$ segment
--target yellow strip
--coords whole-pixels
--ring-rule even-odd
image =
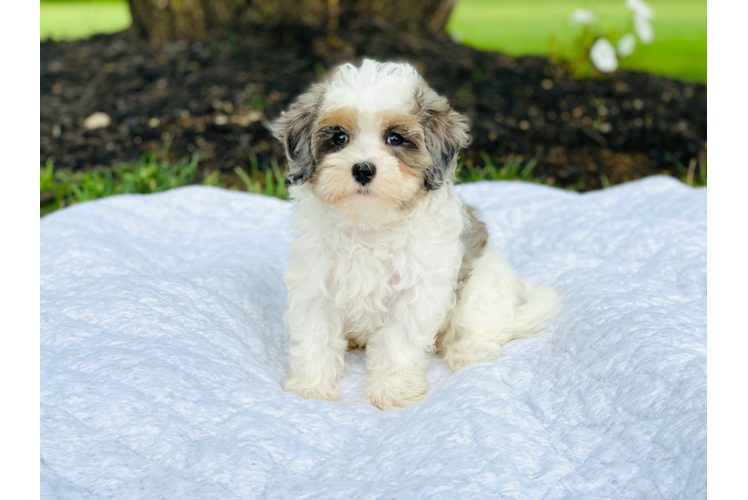
[[[706,276],[748,276],[748,266],[706,266]]]
[[[709,189],[706,194],[707,198],[707,253],[727,253],[748,254],[748,189]]]

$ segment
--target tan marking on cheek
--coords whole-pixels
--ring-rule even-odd
[[[401,202],[399,208],[402,210],[409,210],[417,206],[420,201],[429,193],[424,184],[423,186],[419,187],[417,191],[409,198],[405,201]]]
[[[428,170],[433,165],[433,160],[429,154],[425,153],[421,150],[407,149],[402,148],[398,149],[392,148],[392,153],[404,167],[405,169],[409,170],[415,174],[422,176],[424,172]]]
[[[322,163],[315,171],[312,178],[311,188],[313,193],[320,199],[326,203],[339,209],[344,203],[346,198],[351,195],[350,176],[345,169],[341,169],[339,164],[333,163]]]
[[[414,178],[419,176],[417,172],[410,167],[398,159],[398,166],[400,171],[402,175],[405,179]]]
[[[400,158],[399,155],[393,154],[392,148],[385,148],[392,166],[397,169],[390,170],[388,176],[384,170],[380,174],[387,176],[381,180],[388,186],[385,188],[388,192],[381,192],[381,196],[390,200],[393,206],[401,206],[409,200],[413,196],[417,195],[418,190],[425,189],[424,174],[424,170],[418,166],[414,166]],[[399,177],[395,172],[400,173]]]
[[[405,181],[408,182],[416,178],[424,179],[422,173],[424,168],[420,166],[418,160],[419,160],[418,153],[409,156],[402,154],[401,155],[395,154],[394,148],[389,146],[381,148],[391,157],[397,161],[398,169]],[[403,160],[411,160],[415,165],[408,164]]]
[[[424,177],[423,172],[426,170],[420,167],[414,168],[398,159],[398,168],[403,178],[403,184],[408,185],[417,185],[415,192],[408,190],[405,191],[411,194],[407,198],[398,200],[399,202],[399,208],[402,210],[408,210],[414,207],[424,198],[428,191],[425,186]]]
[[[320,120],[318,124],[318,128],[334,126],[338,126],[343,128],[350,133],[356,130],[358,121],[358,112],[354,109],[349,107],[345,107],[327,112]]]

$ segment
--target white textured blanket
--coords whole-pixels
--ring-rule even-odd
[[[289,204],[271,198],[204,187],[189,187],[154,195],[113,197],[60,211],[41,220],[41,498],[285,499],[542,498],[684,499],[706,497],[706,189],[691,189],[672,179],[657,177],[583,195],[522,183],[478,183],[457,188],[465,200],[479,208],[494,242],[525,279],[554,285],[567,299],[557,324],[541,337],[510,342],[499,360],[470,366],[452,375],[437,356],[429,366],[430,389],[424,401],[409,408],[383,412],[369,405],[362,392],[363,356],[350,352],[341,403],[305,400],[280,388],[285,375],[287,339],[281,318],[285,305],[284,271],[288,244]]]

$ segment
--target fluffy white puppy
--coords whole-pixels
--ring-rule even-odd
[[[532,286],[520,278],[489,242],[485,226],[454,191],[452,180],[458,152],[469,144],[467,121],[451,108],[448,101],[429,88],[411,65],[365,61],[360,68],[348,64],[339,68],[326,83],[317,84],[297,99],[275,124],[276,137],[286,146],[295,216],[292,226],[295,236],[285,279],[288,291],[288,309],[283,318],[290,335],[290,370],[283,388],[304,397],[334,401],[339,399],[338,382],[344,371],[347,347],[366,347],[365,395],[380,409],[408,406],[421,400],[427,391],[426,366],[435,350],[453,370],[501,356],[503,345],[513,339],[529,337],[544,330],[561,309],[561,298],[550,286]]]

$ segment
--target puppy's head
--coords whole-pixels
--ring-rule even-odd
[[[288,177],[293,184],[308,183],[314,195],[340,212],[358,216],[412,206],[430,190],[438,189],[450,178],[456,167],[457,154],[469,143],[468,127],[465,119],[451,108],[447,99],[438,95],[426,85],[414,68],[407,64],[381,63],[365,60],[360,68],[347,64],[339,67],[328,82],[314,85],[309,92],[299,97],[275,124],[275,135],[284,144],[288,161]]]

